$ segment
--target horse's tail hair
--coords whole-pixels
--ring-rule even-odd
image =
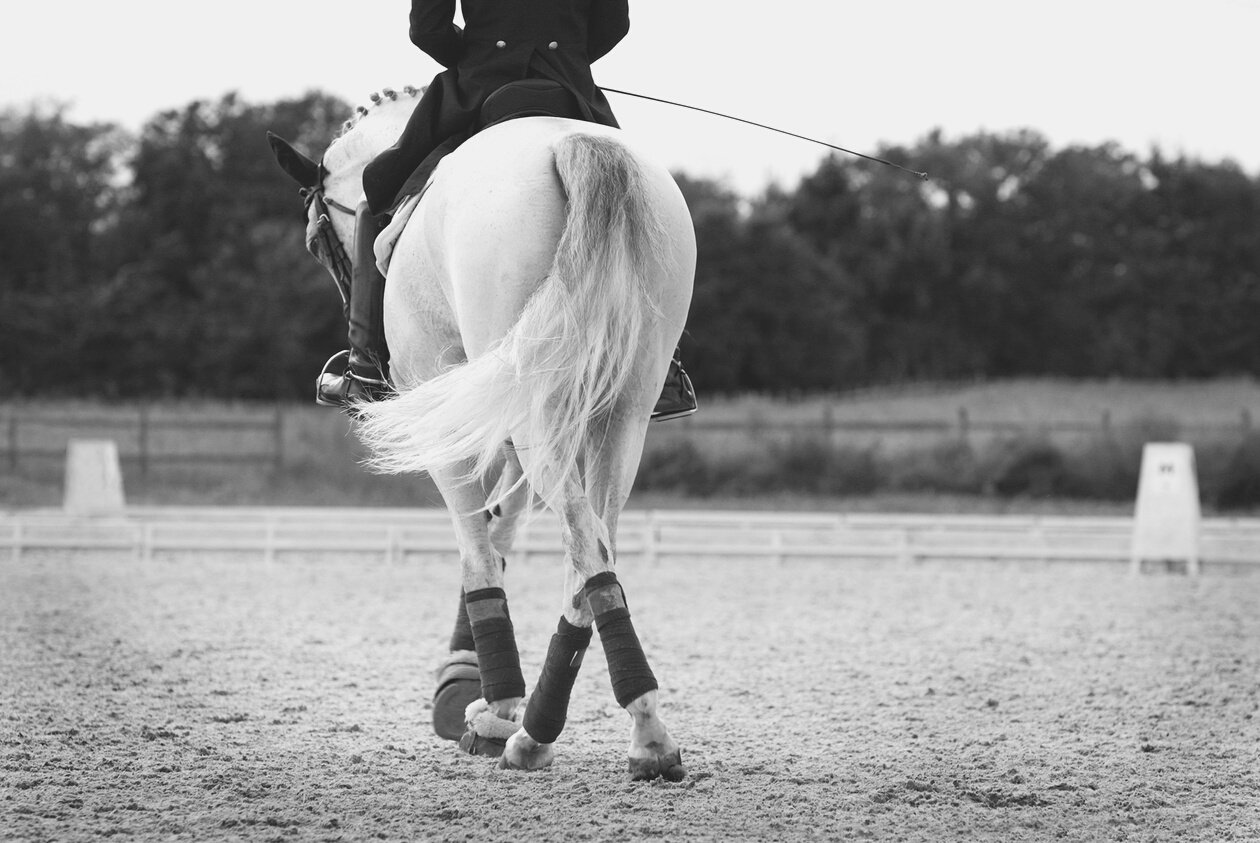
[[[470,459],[472,468],[461,472],[466,479],[486,476],[500,458],[502,445],[511,437],[526,434],[514,442],[527,469],[527,479],[543,500],[553,504],[592,433],[603,427],[617,400],[634,378],[640,343],[656,332],[648,329],[659,314],[647,281],[663,231],[642,172],[630,152],[615,138],[571,133],[553,144],[555,166],[567,200],[566,219],[554,261],[546,278],[528,300],[515,326],[487,352],[391,399],[362,407],[360,435],[373,454],[369,466],[386,473],[449,469]]]

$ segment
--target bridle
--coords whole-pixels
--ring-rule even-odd
[[[315,232],[311,241],[324,251],[328,261],[325,265],[332,277],[343,302],[343,307],[348,306],[352,273],[352,263],[341,240],[337,237],[329,215],[329,208],[352,217],[356,216],[355,210],[325,195],[324,181],[328,173],[322,162],[318,165],[318,179],[313,186],[300,188],[299,193],[303,199],[308,218],[313,206],[315,215]]]

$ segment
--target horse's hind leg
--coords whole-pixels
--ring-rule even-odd
[[[460,551],[462,585],[460,611],[452,638],[453,657],[462,655],[465,674],[470,649],[474,654],[480,680],[480,697],[486,701],[485,710],[493,719],[510,720],[524,695],[524,682],[504,587],[502,559],[492,546],[487,521],[480,509],[485,500],[478,485],[457,480],[453,473],[435,472],[433,476],[451,513]],[[460,662],[448,659],[439,673],[439,686],[434,709],[434,726],[440,735],[447,737],[462,726],[464,711],[461,707],[472,693],[467,675],[449,676],[444,684],[443,673],[454,673]],[[475,754],[497,755],[511,729],[503,728],[503,734],[487,734],[484,729],[464,733],[460,746]],[[461,684],[451,684],[457,678]]]
[[[449,654],[438,667],[433,709],[433,727],[438,736],[451,740],[459,740],[466,732],[465,713],[468,705],[481,697],[481,686],[473,632],[467,609],[465,589],[461,586],[458,597],[456,618],[449,645]],[[531,492],[527,484],[518,482],[523,476],[522,468],[510,445],[505,442],[502,463],[494,489],[488,499],[500,501],[484,514],[492,550],[499,555],[501,567],[506,568],[506,558],[512,547],[518,521],[528,505]]]
[[[566,554],[565,604],[557,633],[553,637],[542,673],[526,711],[523,728],[510,738],[501,765],[533,770],[551,763],[551,745],[563,729],[571,690],[594,625],[598,630],[606,655],[615,697],[633,718],[628,761],[632,779],[665,778],[676,781],[685,775],[680,751],[659,716],[657,684],[634,629],[622,589],[614,572],[616,523],[637,467],[643,432],[640,428],[637,437],[601,437],[600,448],[587,453],[589,495],[574,482],[567,484],[561,514]],[[615,440],[627,444],[622,448],[610,447]]]
[[[658,684],[644,654],[631,620],[624,591],[611,567],[586,579],[583,591],[589,611],[599,632],[607,661],[615,698],[633,719],[628,753],[630,777],[634,780],[648,780],[662,777],[679,782],[685,775],[680,748],[670,735],[659,715]]]
[[[681,761],[681,751],[659,716],[658,685],[633,626],[625,594],[615,575],[617,521],[631,488],[638,466],[646,433],[647,411],[623,416],[587,453],[587,499],[565,516],[573,524],[589,523],[602,534],[595,537],[595,547],[574,557],[587,563],[575,570],[575,580],[582,582],[582,602],[574,592],[573,604],[583,603],[585,615],[593,620],[601,638],[616,699],[633,719],[628,754],[632,780],[663,778],[679,782],[687,773]]]
[[[483,516],[487,523],[491,547],[499,556],[501,566],[506,570],[506,559],[513,546],[517,525],[529,502],[530,490],[527,483],[519,482],[524,473],[509,443],[504,444],[502,463],[493,490],[488,496],[489,500],[497,501]],[[471,651],[474,647],[471,627],[466,610],[464,592],[462,586],[457,605],[457,616],[451,638],[450,649],[453,653],[462,650]]]

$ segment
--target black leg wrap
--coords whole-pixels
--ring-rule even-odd
[[[451,652],[462,650],[475,650],[475,642],[465,602],[465,594],[461,588],[455,624],[451,637],[449,648]]]
[[[526,711],[523,725],[529,736],[540,743],[552,743],[558,738],[565,724],[572,689],[586,650],[592,637],[592,628],[573,626],[562,617],[556,633],[552,636],[545,662]]]
[[[501,588],[475,590],[466,594],[465,601],[477,653],[484,697],[488,702],[524,696],[525,686],[512,624],[507,608],[505,593]]]
[[[647,661],[632,623],[622,590],[614,572],[604,572],[593,577],[586,583],[585,592],[595,617],[595,625],[598,630],[605,653],[615,698],[623,708],[645,693],[660,687]]]

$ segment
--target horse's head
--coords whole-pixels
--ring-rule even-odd
[[[268,141],[280,167],[298,183],[307,208],[306,243],[308,250],[331,273],[339,288],[349,280],[349,262],[344,248],[353,237],[354,210],[362,199],[362,173],[367,164],[380,152],[396,141],[415,107],[416,99],[423,91],[409,86],[398,92],[388,89],[371,96],[371,106],[360,106],[324,152],[318,164],[286,140],[268,131]]]

